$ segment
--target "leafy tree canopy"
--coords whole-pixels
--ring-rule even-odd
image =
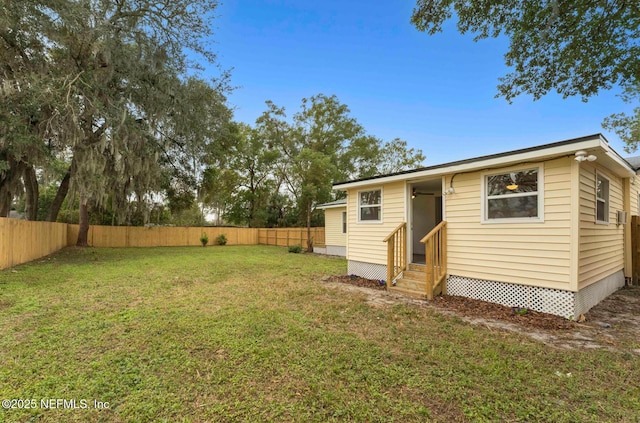
[[[501,78],[498,87],[499,95],[510,101],[521,93],[529,94],[538,99],[553,90],[564,97],[579,96],[585,101],[600,91],[622,86],[637,93],[640,76],[640,3],[634,1],[570,0],[527,1],[511,0],[497,2],[490,0],[417,0],[411,21],[418,29],[431,35],[442,31],[444,22],[456,15],[458,31],[462,33],[473,32],[476,40],[504,35],[510,39],[509,49],[505,55],[506,64],[514,70]],[[615,130],[628,143],[639,142],[638,138],[629,138],[638,132],[629,129],[629,125],[637,125],[638,113],[628,119],[618,115],[609,119],[609,128]]]

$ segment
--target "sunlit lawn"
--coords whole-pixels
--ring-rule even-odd
[[[632,355],[602,351],[567,351],[554,349],[515,334],[474,326],[416,305],[370,306],[364,296],[331,287],[321,281],[325,275],[346,273],[346,262],[341,259],[290,253],[283,247],[223,247],[198,248],[112,249],[69,249],[36,262],[0,272],[0,398],[17,399],[10,406],[36,405],[31,409],[0,409],[0,421],[76,422],[227,421],[462,421],[631,422],[640,420],[640,360]],[[94,400],[102,402],[102,409],[94,409]]]

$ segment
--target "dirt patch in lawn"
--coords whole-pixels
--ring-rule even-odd
[[[438,297],[432,301],[409,298],[386,290],[380,281],[345,275],[328,277],[323,280],[338,288],[361,292],[367,294],[367,301],[373,306],[386,306],[398,303],[409,303],[424,307],[431,307],[444,313],[457,316],[464,320],[474,324],[517,332],[556,347],[568,349],[578,348],[585,349],[605,349],[629,352],[640,355],[640,287],[636,286],[623,288],[613,294],[589,311],[579,322],[571,321],[561,317],[531,310],[524,310],[478,300],[448,295]]]

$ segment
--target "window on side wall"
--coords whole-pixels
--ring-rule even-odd
[[[609,223],[609,180],[600,174],[596,172],[596,223]]]
[[[528,169],[487,175],[484,178],[484,222],[514,221],[518,220],[533,221],[543,221],[541,169],[542,168],[532,168]]]
[[[362,191],[358,192],[358,220],[361,222],[382,222],[382,189],[375,189],[377,190]]]
[[[347,233],[347,214],[346,212],[342,212],[342,233],[345,234]]]

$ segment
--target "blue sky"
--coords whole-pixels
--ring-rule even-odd
[[[319,94],[336,95],[369,134],[388,140],[398,137],[407,141],[409,146],[422,149],[427,158],[425,165],[429,165],[533,146],[602,132],[618,152],[624,155],[623,144],[613,133],[604,132],[601,121],[612,113],[631,110],[612,92],[604,92],[584,103],[578,98],[563,99],[554,93],[534,102],[530,96],[520,96],[511,104],[502,98],[494,98],[499,77],[509,72],[502,59],[508,45],[506,39],[491,39],[474,42],[471,34],[461,36],[452,21],[441,35],[430,36],[415,29],[409,22],[414,2],[406,0],[395,1],[329,0],[318,1],[270,0],[222,0],[214,26],[216,34],[214,47],[223,68],[233,68],[231,84],[238,87],[228,98],[235,111],[235,120],[252,124],[265,108],[266,99],[286,108],[289,118],[299,110],[302,98]]]

